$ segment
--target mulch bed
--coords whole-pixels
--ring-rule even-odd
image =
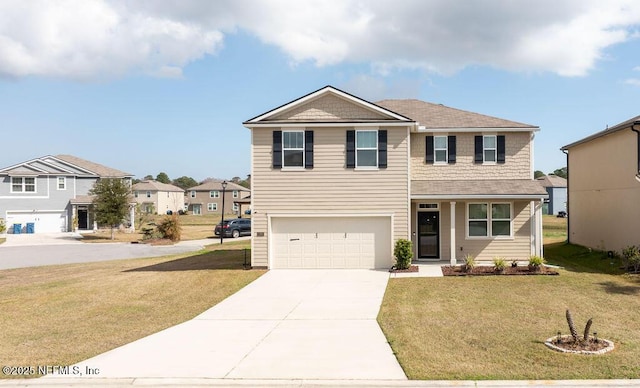
[[[470,271],[466,271],[463,266],[442,266],[442,271],[444,276],[484,276],[507,275],[559,275],[559,273],[545,266],[540,267],[538,271],[531,270],[526,266],[520,266],[514,267],[508,266],[501,272],[496,271],[493,266],[476,266]]]
[[[404,270],[397,269],[394,267],[392,267],[389,271],[389,272],[394,273],[406,273],[419,272],[419,267],[415,265],[411,265],[408,269],[402,269]]]
[[[562,336],[559,340],[553,341],[552,344],[556,346],[566,350],[579,351],[590,351],[595,352],[601,350],[609,346],[607,342],[600,340],[596,340],[590,337],[588,341],[578,342],[573,342],[573,337],[569,336]]]

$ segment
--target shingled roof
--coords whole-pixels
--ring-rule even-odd
[[[494,128],[517,129],[528,129],[535,130],[539,127],[531,125],[458,109],[414,99],[390,99],[376,102],[375,104],[402,115],[410,118],[418,122],[419,126],[427,128]]]
[[[187,191],[211,191],[213,190],[222,191],[222,184],[221,186],[222,181],[216,180],[210,180],[199,185],[187,189]],[[227,186],[225,190],[228,191],[235,191],[233,190],[242,191],[251,191],[244,187],[239,185],[232,182],[227,182]]]
[[[167,184],[153,180],[145,180],[140,182],[133,185],[132,188],[133,190],[142,191],[153,191],[174,192],[183,192],[185,191],[181,188],[174,185]]]
[[[567,187],[567,181],[566,179],[553,174],[552,174],[537,178],[537,181],[544,187]]]
[[[449,198],[482,197],[503,197],[526,198],[538,198],[548,196],[546,191],[536,180],[467,180],[463,181],[449,180],[431,181],[413,180],[411,183],[411,195],[415,197],[445,197]]]
[[[102,177],[107,178],[115,178],[132,177],[133,174],[128,173],[115,169],[93,162],[70,155],[55,155],[56,158],[90,171]]]

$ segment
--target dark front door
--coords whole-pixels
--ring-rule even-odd
[[[84,209],[78,209],[77,213],[78,215],[78,228],[82,230],[87,230],[88,228],[88,210]]]
[[[418,257],[425,259],[438,259],[440,247],[439,246],[439,212],[418,212]]]

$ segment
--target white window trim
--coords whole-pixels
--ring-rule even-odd
[[[36,194],[37,192],[37,177],[29,176],[12,176],[10,182],[11,184],[10,189],[10,193],[31,194]],[[14,186],[13,179],[15,178],[19,178],[22,180],[21,187],[21,191],[14,191]],[[30,191],[26,191],[26,179],[30,179],[29,178],[35,179],[33,184],[34,188],[33,192]]]
[[[489,164],[487,165],[497,164],[497,158],[498,154],[497,145],[497,134],[483,134],[482,138],[483,142],[483,151],[482,149],[483,164]],[[493,161],[486,161],[485,158],[485,151],[487,151],[488,150],[493,150],[495,153],[495,160]],[[485,138],[487,137],[494,137],[495,139],[495,143],[494,141],[495,147],[493,148],[489,148],[485,146]]]
[[[218,190],[212,190],[209,192],[210,198],[219,198],[220,196],[220,191]]]
[[[449,151],[448,148],[448,136],[446,135],[434,135],[433,146],[434,144],[433,152],[434,164],[437,165],[444,165],[448,164]],[[439,138],[437,137],[441,137],[445,138],[445,147],[443,148],[437,148],[436,145],[436,138]],[[445,152],[445,160],[443,161],[438,161],[436,155],[437,155],[436,150],[444,150]]]
[[[192,198],[196,198],[196,191],[190,191],[190,197]]]
[[[56,180],[56,186],[57,190],[61,191],[66,190],[67,185],[66,184],[66,177],[57,177]],[[62,181],[62,188],[60,188],[60,184]]]
[[[233,203],[232,211],[236,212],[240,209],[239,208],[237,203]]]
[[[151,198],[151,191],[146,191],[145,195],[147,199],[148,198]]]
[[[439,210],[440,208],[440,203],[438,202],[419,202],[416,204],[416,208],[420,211],[432,211]],[[433,206],[435,207],[426,207],[429,205]],[[425,205],[425,207],[422,207],[421,206],[421,205]]]
[[[134,198],[138,198],[139,194],[138,191],[134,191]]]
[[[379,170],[379,165],[378,152],[379,148],[378,137],[378,129],[363,129],[359,130],[356,130],[355,137],[355,170]],[[357,144],[358,136],[360,132],[376,132],[376,148],[359,148]],[[375,166],[358,166],[358,150],[375,150],[375,158],[376,156]]]
[[[217,203],[208,203],[207,206],[207,210],[210,211],[215,211],[219,210],[217,208]]]
[[[282,165],[281,170],[305,170],[306,160],[306,150],[305,148],[306,144],[305,133],[304,129],[294,129],[290,130],[282,131],[282,152],[281,158],[282,156],[281,165]],[[285,166],[285,150],[302,150],[302,166]],[[284,141],[284,133],[302,133],[302,138],[303,140],[302,144],[302,148],[285,148]]]
[[[514,216],[514,203],[512,202],[497,201],[497,202],[466,202],[465,216],[466,220],[465,225],[465,229],[466,239],[471,240],[514,240],[514,230],[513,226]],[[469,236],[469,223],[471,220],[469,217],[469,206],[473,204],[487,204],[487,236]],[[508,221],[505,219],[493,219],[491,215],[491,210],[493,204],[508,204],[510,207],[510,234],[507,236],[492,236],[492,221]],[[477,221],[482,221],[485,219],[477,219]]]
[[[239,191],[237,190],[233,190],[233,198],[238,198],[239,196]]]

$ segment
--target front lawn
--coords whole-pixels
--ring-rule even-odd
[[[21,366],[72,364],[190,319],[234,293],[261,275],[265,271],[243,269],[244,253],[250,242],[245,241],[213,246],[209,250],[169,257],[5,270],[0,271],[0,305],[3,312],[0,316],[0,359],[4,365]]]
[[[410,379],[590,379],[640,378],[640,277],[621,274],[618,268],[619,263],[598,252],[562,243],[545,247],[545,256],[550,263],[563,265],[559,276],[407,278],[390,278],[378,320],[400,363]],[[589,318],[594,317],[592,331],[597,331],[599,337],[615,341],[616,348],[613,352],[600,356],[568,355],[551,351],[544,346],[543,341],[559,332],[569,334],[564,314],[567,307],[571,310],[577,326],[582,329]]]

